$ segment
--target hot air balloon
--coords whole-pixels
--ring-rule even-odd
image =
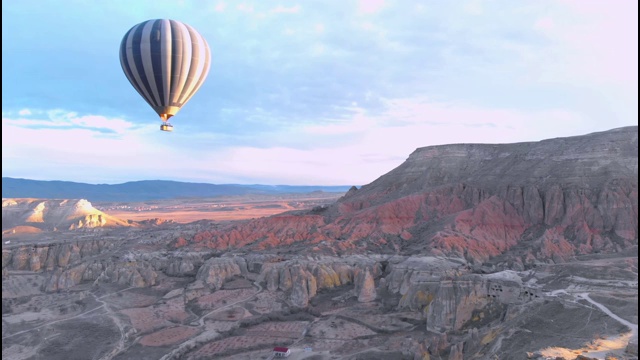
[[[126,32],[121,42],[120,49],[120,63],[127,78],[136,90],[161,118],[162,122],[160,129],[164,131],[172,131],[173,126],[167,121],[178,112],[197,91],[201,87],[209,72],[211,55],[209,47],[205,39],[193,27],[178,21],[166,19],[154,19],[145,21],[134,26]]]

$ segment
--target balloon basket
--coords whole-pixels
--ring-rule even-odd
[[[162,123],[160,127],[160,130],[169,132],[173,131],[173,126],[171,124],[167,123]]]

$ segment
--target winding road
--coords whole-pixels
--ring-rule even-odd
[[[203,327],[205,318],[212,314],[229,308],[248,301],[254,298],[264,290],[261,285],[254,282],[252,285],[256,287],[257,291],[245,298],[212,310],[205,314],[199,317],[197,321],[192,322],[191,326],[198,327]],[[198,338],[204,335],[206,336],[206,332],[194,338],[192,338],[182,343],[176,348],[169,353],[163,356],[160,360],[168,360],[173,359],[177,356],[183,355],[184,351],[191,346],[195,346],[198,342]]]
[[[550,292],[546,295],[556,297],[561,294],[572,296],[576,304],[580,300],[585,300],[597,308],[610,317],[629,328],[630,332],[624,333],[610,338],[605,341],[600,341],[600,344],[594,348],[588,348],[580,349],[582,354],[586,356],[595,357],[603,360],[607,354],[617,352],[624,352],[628,343],[634,339],[637,344],[638,334],[638,325],[630,322],[613,313],[609,308],[591,298],[588,292],[573,292],[568,289],[561,289]],[[561,356],[562,348],[549,348],[540,352],[544,355],[549,356]]]

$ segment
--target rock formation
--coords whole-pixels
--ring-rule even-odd
[[[26,270],[35,271],[54,270],[57,268],[65,268],[69,266],[79,264],[85,258],[101,254],[109,251],[120,243],[106,240],[93,240],[91,241],[82,241],[59,243],[40,244],[36,245],[15,247],[10,249],[3,249],[2,256],[2,267],[11,270]]]
[[[352,189],[334,205],[305,212],[292,212],[200,232],[173,242],[174,247],[186,246],[224,250],[247,247],[252,250],[266,250],[287,247],[291,249],[307,249],[318,254],[337,254],[370,252],[411,254],[416,253],[463,257],[476,267],[496,258],[512,267],[529,268],[536,262],[562,262],[575,256],[593,253],[618,252],[636,245],[638,236],[638,146],[637,127],[627,127],[600,133],[526,143],[492,145],[486,144],[459,144],[425,147],[417,150],[400,166],[360,189]]]
[[[408,351],[416,359],[508,358],[545,357],[542,350],[556,346],[579,350],[597,346],[584,342],[616,336],[625,353],[637,356],[637,241],[638,235],[637,126],[589,135],[530,143],[494,145],[462,144],[418,148],[403,164],[370,184],[352,189],[333,205],[230,224],[195,223],[178,225],[152,221],[147,228],[123,228],[107,237],[105,232],[84,231],[77,239],[4,243],[2,258],[3,312],[17,305],[24,314],[38,301],[22,307],[21,302],[37,292],[56,292],[91,283],[91,295],[103,282],[128,287],[152,287],[145,293],[158,295],[160,302],[134,310],[154,315],[165,310],[181,316],[176,322],[157,321],[175,328],[216,328],[216,336],[251,337],[263,320],[300,318],[308,322],[302,336],[319,337],[324,345],[339,339],[323,336],[365,329],[343,350],[362,357],[365,352],[349,346],[357,343],[367,346],[394,338],[383,346]],[[3,203],[3,231],[26,225],[43,230],[59,227],[72,233],[94,226],[109,226],[111,220],[94,211],[88,202],[5,199]],[[216,326],[229,326],[238,320],[248,328],[217,331]],[[235,315],[237,311],[247,318],[225,321],[214,318]],[[16,335],[24,328],[8,321],[4,324]],[[133,292],[132,299],[154,297]],[[129,345],[124,351],[146,351]],[[64,292],[41,297],[65,296]],[[227,314],[210,311],[225,308]],[[75,321],[92,321],[74,316]],[[123,335],[121,327],[114,340]],[[104,297],[102,302],[118,301]]]
[[[246,261],[240,257],[234,257],[230,258],[212,258],[206,261],[199,269],[196,276],[196,280],[199,280],[206,284],[213,290],[220,289],[226,280],[235,275],[246,275],[247,271]]]
[[[96,209],[85,199],[68,200],[18,199],[3,199],[2,214],[3,221],[2,225],[3,237],[10,236],[20,232],[20,228],[27,226],[47,231],[58,230],[70,230],[98,228],[109,226],[131,226],[131,224],[123,220],[115,218]]]
[[[330,289],[346,285],[354,285],[354,294],[359,293],[363,295],[361,301],[365,302],[375,300],[375,290],[373,279],[381,275],[381,265],[373,260],[362,257],[340,258],[325,257],[316,259],[298,259],[286,261],[264,263],[261,267],[261,272],[256,281],[264,286],[270,291],[281,291],[290,292],[289,300],[298,307],[307,306],[309,300],[315,296],[318,290],[325,289]]]

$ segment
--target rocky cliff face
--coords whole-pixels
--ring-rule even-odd
[[[97,282],[114,283],[127,286],[136,287],[146,287],[155,285],[158,274],[154,268],[148,263],[140,261],[123,262],[106,260],[108,261],[89,261],[70,267],[57,269],[50,274],[44,286],[44,290],[48,292],[67,289],[71,288],[83,282]]]
[[[212,290],[220,289],[226,280],[236,275],[245,275],[248,273],[247,264],[244,258],[238,257],[234,257],[230,258],[212,258],[206,261],[199,269],[196,276],[196,280],[202,281],[203,283],[208,285]]]
[[[537,291],[524,285],[514,271],[485,275],[469,274],[469,269],[462,258],[406,257],[399,256],[387,258],[360,256],[307,258],[297,257],[285,259],[259,255],[210,258],[199,269],[194,282],[188,287],[187,298],[194,298],[221,288],[224,282],[236,276],[246,276],[252,272],[258,272],[255,282],[269,292],[284,292],[292,306],[306,307],[319,291],[333,289],[346,286],[350,288],[350,296],[361,302],[371,302],[386,294],[397,294],[399,301],[388,304],[396,308],[423,312],[430,331],[458,331],[470,321],[474,312],[482,312],[496,304],[526,303],[537,297]]]
[[[291,249],[304,248],[319,254],[337,254],[371,252],[410,254],[418,253],[463,257],[472,264],[479,265],[491,261],[501,261],[516,268],[526,268],[536,262],[561,262],[577,255],[599,252],[617,252],[638,244],[638,146],[637,127],[627,127],[600,133],[528,143],[492,145],[482,144],[461,144],[427,147],[416,150],[402,165],[360,189],[352,189],[333,206],[301,213],[288,213],[201,232],[193,236],[183,237],[173,242],[174,248],[188,245],[203,248],[227,249],[248,247],[254,251],[287,247]]]
[[[9,275],[9,271],[24,270],[45,274],[46,279],[43,291],[54,291],[71,288],[83,282],[92,281],[110,282],[132,286],[143,287],[154,285],[158,270],[148,261],[130,254],[125,256],[105,256],[119,246],[121,242],[104,240],[94,240],[90,241],[84,241],[15,247],[11,249],[3,249],[2,256],[2,262],[3,278]],[[176,263],[180,263],[178,259]]]
[[[264,263],[256,282],[262,284],[270,291],[284,291],[289,293],[289,299],[294,306],[303,307],[308,305],[310,299],[314,297],[318,290],[335,288],[345,285],[353,286],[354,296],[358,297],[360,302],[368,302],[374,300],[376,291],[374,278],[379,277],[382,271],[380,263],[363,257],[339,258],[326,257],[317,259],[298,259],[285,261]]]
[[[11,249],[3,249],[2,254],[2,267],[11,270],[48,271],[54,270],[58,268],[64,268],[78,264],[87,258],[107,252],[115,247],[119,243],[105,240],[92,240],[92,241],[60,243],[37,245],[15,247]]]
[[[10,271],[30,271],[43,274],[47,279],[43,291],[54,291],[70,288],[84,282],[94,281],[110,283],[115,283],[138,287],[145,287],[154,285],[158,276],[193,277],[206,271],[207,267],[203,266],[206,254],[196,253],[169,254],[162,252],[153,252],[131,251],[121,252],[117,250],[128,241],[106,240],[82,241],[19,246],[2,250],[2,262],[3,280],[7,277]],[[214,279],[214,274],[209,277]]]

